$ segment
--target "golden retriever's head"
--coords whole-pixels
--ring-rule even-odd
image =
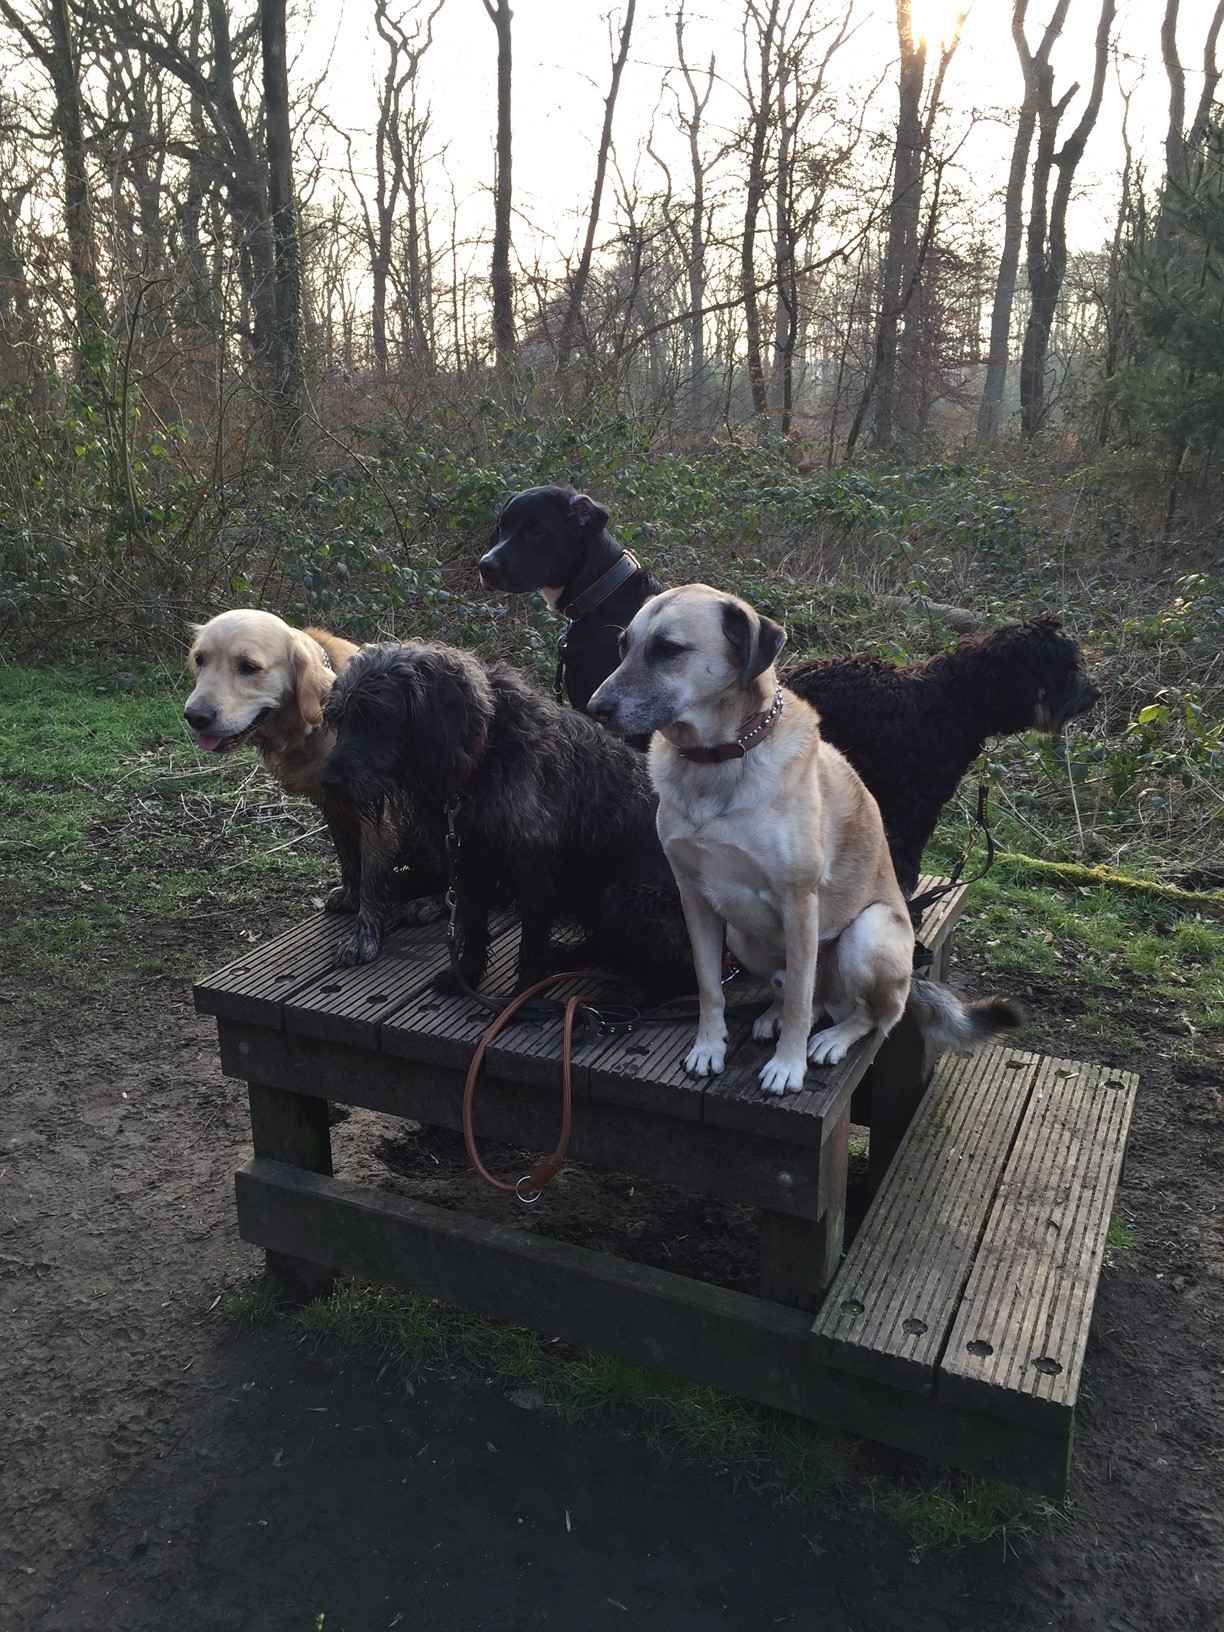
[[[601,723],[620,733],[641,734],[691,720],[695,712],[729,697],[736,706],[741,695],[772,666],[786,639],[784,628],[736,597],[700,583],[671,589],[646,602],[621,637],[622,663],[592,696],[587,711]]]
[[[271,729],[282,742],[305,738],[322,724],[322,709],[334,679],[318,643],[272,614],[255,609],[237,609],[219,615],[196,627],[187,665],[197,682],[184,707],[185,720],[196,736],[197,747],[207,752],[227,752],[250,740],[258,745]]]

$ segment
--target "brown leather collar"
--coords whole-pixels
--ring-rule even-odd
[[[641,570],[640,564],[630,551],[624,550],[614,563],[591,585],[575,597],[557,602],[555,609],[564,615],[569,623],[576,622],[604,601],[631,576]]]
[[[770,709],[752,716],[742,724],[739,735],[731,742],[708,747],[677,748],[677,752],[689,761],[701,764],[714,764],[742,758],[769,735],[780,719],[784,705],[782,689],[778,686]]]

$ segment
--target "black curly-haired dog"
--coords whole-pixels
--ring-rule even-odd
[[[1043,615],[964,638],[952,651],[903,666],[867,654],[814,660],[780,670],[779,681],[819,711],[822,735],[846,756],[879,804],[899,884],[907,896],[916,889],[923,854],[944,807],[989,738],[1033,730],[1054,734],[1094,705],[1102,693],[1084,671],[1082,652],[1053,616]]]
[[[391,867],[409,855],[424,872],[444,858],[449,804],[460,841],[456,877],[463,980],[476,987],[487,967],[490,908],[513,904],[522,921],[516,988],[529,986],[556,965],[549,938],[556,927],[574,926],[588,934],[588,944],[567,953],[567,966],[606,968],[631,975],[660,997],[693,988],[688,938],[674,884],[655,829],[655,800],[644,757],[582,716],[544,699],[516,672],[448,646],[408,643],[366,646],[351,660],[331,690],[325,717],[337,740],[320,777],[329,794],[362,813],[360,905],[356,927],[341,953],[341,962],[366,962],[377,956],[389,906]],[[457,989],[449,975],[438,986]]]

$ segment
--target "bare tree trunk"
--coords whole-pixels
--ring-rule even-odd
[[[757,223],[766,188],[765,161],[773,107],[773,47],[778,24],[779,0],[771,0],[764,18],[754,0],[749,0],[748,14],[756,24],[759,49],[759,76],[756,88],[747,85],[750,110],[750,143],[743,232],[741,242],[741,287],[745,316],[748,372],[754,410],[759,415],[765,415],[768,407],[767,385],[762,357],[760,308],[755,265]]]
[[[293,185],[292,152],[287,73],[286,0],[261,0],[260,14],[268,171],[268,195],[272,242],[275,321],[268,349],[276,416],[284,448],[293,447],[299,439],[303,375],[301,325],[301,266]]]
[[[1038,144],[1033,176],[1033,197],[1028,236],[1028,276],[1032,301],[1021,356],[1020,381],[1022,432],[1029,439],[1040,427],[1046,410],[1045,377],[1050,332],[1066,269],[1067,258],[1065,224],[1074,175],[1099,112],[1108,62],[1110,38],[1117,0],[1102,0],[1095,45],[1094,76],[1088,103],[1078,125],[1058,152],[1054,150],[1058,124],[1078,86],[1074,85],[1056,104],[1053,99],[1051,70],[1047,67],[1038,79]],[[1049,184],[1053,169],[1059,173],[1050,201]]]
[[[881,276],[880,302],[875,349],[875,397],[874,442],[882,450],[893,445],[897,400],[897,358],[899,326],[917,247],[924,163],[922,95],[926,64],[926,44],[914,35],[910,0],[895,0],[900,57],[899,106],[888,236]]]
[[[1218,0],[1206,37],[1204,49],[1204,79],[1200,98],[1189,134],[1190,141],[1201,141],[1207,129],[1221,76],[1221,70],[1216,57],[1216,52],[1221,29],[1224,25],[1224,0]]]
[[[105,312],[99,282],[93,200],[88,176],[78,63],[67,0],[47,0],[44,17],[50,38],[41,37],[5,0],[0,0],[0,14],[44,67],[52,83],[63,159],[64,217],[74,306],[76,370],[81,387],[92,400],[103,396],[107,389]]]
[[[423,134],[422,121],[416,112],[415,85],[421,59],[432,42],[432,25],[445,0],[437,0],[420,29],[410,36],[401,19],[388,16],[388,0],[374,0],[374,27],[388,50],[387,65],[379,95],[375,140],[375,190],[373,218],[350,162],[349,170],[360,201],[371,270],[371,339],[376,369],[385,374],[389,360],[387,311],[394,256],[397,215],[401,201],[406,201],[409,218],[408,250],[411,267],[419,253],[420,236],[419,216],[424,206],[409,170],[410,160],[419,160],[419,144]],[[415,346],[421,350],[424,335],[410,294]],[[419,292],[419,266],[415,277],[409,277],[413,291]],[[409,108],[404,107],[406,90],[409,94]]]
[[[705,230],[704,164],[700,147],[701,125],[714,83],[715,59],[711,54],[704,93],[699,95],[684,54],[683,34],[684,18],[682,4],[675,17],[678,58],[690,96],[690,108],[687,113],[678,110],[678,121],[688,140],[693,190],[691,223],[686,256],[689,294],[688,357],[692,414],[700,419],[704,407],[705,385],[704,318],[705,284]]]
[[[1180,0],[1167,0],[1160,33],[1162,57],[1169,84],[1169,118],[1165,141],[1166,165],[1166,184],[1176,186],[1185,180],[1185,116],[1186,94],[1185,75],[1177,47],[1177,29]]]
[[[494,232],[491,275],[494,346],[498,367],[505,366],[512,358],[515,343],[512,282],[509,257],[511,230],[512,178],[511,172],[512,154],[511,85],[512,78],[511,33],[511,13],[508,0],[483,0],[486,11],[498,33],[498,109],[494,198]]]
[[[620,37],[618,54],[614,60],[609,93],[605,105],[605,113],[598,151],[594,189],[583,246],[563,320],[557,347],[558,370],[562,373],[566,370],[575,342],[583,298],[589,277],[599,219],[616,102],[621,78],[627,57],[635,14],[636,0],[628,0]]]
[[[1047,67],[1053,46],[1062,32],[1070,0],[1059,0],[1034,54],[1029,51],[1025,30],[1028,0],[1014,0],[1012,33],[1023,74],[1024,86],[1010,165],[1004,205],[1004,235],[992,309],[986,376],[978,414],[977,435],[982,441],[991,442],[997,437],[1008,366],[1011,314],[1018,278],[1020,254],[1023,238],[1023,201],[1033,134],[1036,126],[1038,75]]]

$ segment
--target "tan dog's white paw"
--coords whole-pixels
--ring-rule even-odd
[[[782,1021],[782,1012],[779,1005],[774,1004],[754,1021],[751,1034],[757,1042],[766,1042],[772,1040],[778,1035]]]
[[[808,1042],[807,1057],[812,1064],[819,1066],[832,1066],[841,1062],[845,1057],[851,1045],[862,1032],[857,1030],[852,1031],[843,1024],[839,1024],[813,1034]]]
[[[795,1091],[803,1086],[806,1073],[806,1061],[801,1057],[797,1061],[785,1059],[780,1055],[776,1054],[761,1070],[760,1079],[763,1088],[768,1092],[779,1094]]]
[[[725,1062],[725,1041],[704,1041],[699,1038],[685,1059],[685,1070],[690,1076],[701,1077],[716,1075],[722,1072]]]

